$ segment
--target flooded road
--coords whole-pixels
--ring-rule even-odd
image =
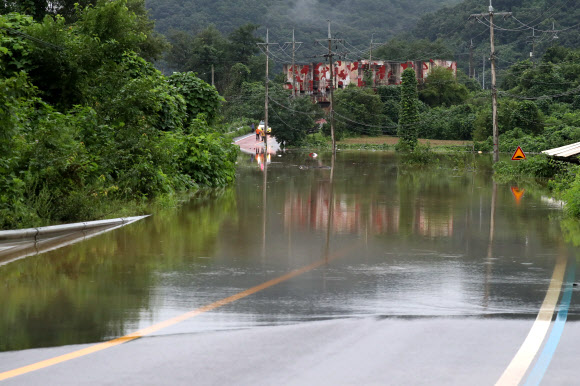
[[[357,331],[360,325],[348,325],[354,321],[383,321],[378,331],[414,335],[408,324],[451,322],[453,329],[439,332],[441,336],[467,327],[482,331],[518,331],[514,337],[486,335],[491,341],[509,342],[509,349],[501,350],[500,362],[491,377],[495,383],[521,346],[542,307],[548,328],[555,312],[563,309],[565,291],[575,278],[577,250],[566,241],[575,234],[574,224],[562,228],[560,204],[542,196],[541,191],[492,182],[488,156],[467,155],[459,160],[442,159],[428,167],[408,167],[396,154],[381,152],[339,152],[333,165],[329,154],[313,155],[298,153],[241,156],[236,186],[193,198],[178,210],[167,210],[125,227],[78,243],[0,266],[0,352],[0,373],[28,363],[11,355],[11,351],[103,342],[176,318],[175,322],[151,330],[145,335],[169,338],[183,336],[204,339],[217,332],[232,333],[268,326],[290,331],[323,323],[338,323],[337,331]],[[579,319],[580,309],[575,290],[565,306],[568,325]],[[437,357],[446,343],[437,341],[424,349]],[[321,374],[313,371],[310,377],[299,378],[309,384]],[[361,355],[373,344],[365,343]]]

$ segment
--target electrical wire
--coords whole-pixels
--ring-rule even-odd
[[[14,34],[21,36],[27,39],[60,51],[64,50],[64,47],[53,44],[37,38],[17,30],[8,27],[2,26],[0,26],[0,29],[3,29]]]
[[[576,93],[580,93],[580,87],[575,88],[562,93],[549,95],[544,95],[537,97],[526,97],[524,96],[511,94],[507,92],[499,91],[498,90],[498,94],[499,94],[510,97],[515,99],[530,100],[542,100],[546,99],[559,98],[565,96],[572,95]]]

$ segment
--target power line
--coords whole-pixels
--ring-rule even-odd
[[[0,26],[0,29],[2,29],[6,30],[11,33],[24,37],[24,38],[35,42],[49,47],[60,51],[64,50],[64,47],[53,44],[37,38],[17,30],[8,27],[2,26]]]

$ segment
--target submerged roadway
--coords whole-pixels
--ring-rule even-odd
[[[570,279],[575,267],[562,259],[558,260],[545,292],[538,295],[539,310],[535,320],[511,320],[499,318],[441,317],[397,317],[392,315],[340,318],[283,325],[191,333],[187,324],[206,314],[247,302],[260,295],[275,296],[276,288],[307,275],[321,275],[339,261],[347,260],[356,255],[356,247],[349,246],[315,262],[186,313],[104,343],[24,350],[0,353],[0,379],[6,385],[151,385],[172,384],[221,385],[225,384],[248,385],[371,385],[400,384],[429,385],[505,385],[530,384],[568,385],[576,383],[578,350],[576,343],[580,337],[578,306],[570,302],[574,288]]]

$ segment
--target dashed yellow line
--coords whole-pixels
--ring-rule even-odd
[[[215,309],[231,303],[265,289],[295,277],[319,267],[325,264],[329,261],[343,256],[356,248],[356,244],[340,252],[320,260],[309,265],[290,272],[284,275],[243,291],[231,296],[194,310],[124,336],[66,354],[12,370],[0,373],[0,381],[51,366],[77,358],[110,348],[139,338],[176,324],[180,322],[198,315]]]
[[[562,286],[567,262],[565,258],[559,257],[556,263],[548,290],[536,319],[522,345],[496,384],[496,386],[513,385],[519,385],[534,358],[539,350],[550,326],[553,315],[558,301]]]

